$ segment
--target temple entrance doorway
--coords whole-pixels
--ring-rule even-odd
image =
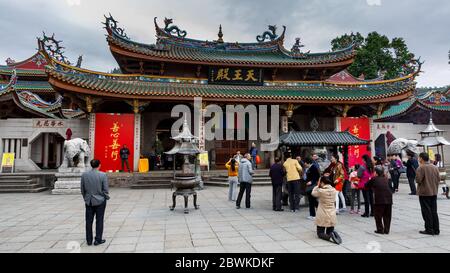
[[[65,138],[58,133],[42,133],[37,137],[30,142],[31,150],[31,158],[38,167],[42,169],[57,169],[62,164],[64,144]]]

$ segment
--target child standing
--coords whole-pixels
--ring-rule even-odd
[[[357,175],[357,172],[360,166],[359,164],[354,165],[354,169],[350,175],[351,191],[351,209],[350,214],[360,213],[361,200],[360,199],[360,191],[361,191],[358,185],[360,180]],[[357,211],[355,212],[354,207],[355,209],[355,197],[357,201]]]

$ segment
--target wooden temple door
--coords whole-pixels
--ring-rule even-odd
[[[240,151],[242,155],[243,155],[248,152],[249,148],[248,141],[227,141],[223,140],[225,141],[215,141],[216,164],[216,168],[219,169],[223,169],[225,168],[225,164],[231,157],[235,155],[237,151]]]

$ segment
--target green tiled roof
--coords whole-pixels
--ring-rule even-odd
[[[401,102],[400,104],[392,106],[387,110],[379,117],[373,117],[380,120],[385,119],[404,114],[415,107],[419,107],[425,109],[439,111],[446,111],[450,112],[450,105],[446,104],[442,105],[443,104],[435,104],[427,103],[426,100],[435,93],[444,93],[450,91],[450,86],[435,88],[417,88],[415,92],[414,97],[406,101]]]
[[[153,58],[163,59],[169,61],[188,61],[202,63],[214,63],[238,65],[246,65],[291,66],[306,66],[327,64],[350,60],[355,56],[356,52],[353,46],[337,51],[321,53],[295,53],[288,50],[283,47],[283,43],[284,35],[273,41],[262,43],[242,43],[240,48],[238,43],[219,43],[215,41],[210,42],[176,37],[165,33],[157,28],[157,34],[158,40],[157,44],[146,44],[135,42],[124,36],[119,34],[113,29],[108,29],[107,42],[130,52],[141,54]]]
[[[247,86],[213,85],[203,84],[167,82],[153,82],[144,80],[138,77],[132,80],[130,77],[105,76],[77,70],[70,70],[47,66],[47,71],[51,80],[54,79],[75,86],[80,87],[100,93],[106,96],[112,96],[121,97],[125,96],[146,98],[159,97],[172,97],[177,99],[181,99],[191,97],[238,99],[272,100],[325,101],[360,102],[383,99],[409,93],[414,89],[415,83],[409,78],[403,81],[384,84],[363,85],[359,86],[339,86],[331,84],[306,84],[299,86],[277,85],[279,86]]]
[[[169,60],[206,62],[242,65],[249,65],[253,64],[260,65],[296,65],[301,66],[331,63],[349,60],[354,57],[355,54],[352,48],[340,51],[320,54],[308,54],[303,58],[295,58],[281,50],[273,51],[228,51],[204,49],[184,47],[177,45],[168,45],[166,50],[158,50],[153,46],[140,46],[130,41],[109,36],[107,41],[127,50],[137,53],[157,58],[161,58]]]
[[[353,135],[347,131],[340,132],[332,131],[323,132],[319,131],[309,132],[299,132],[293,131],[280,136],[280,143],[284,145],[293,146],[311,146],[334,145],[366,145],[370,142],[357,137]]]
[[[384,111],[382,115],[379,117],[373,117],[377,119],[382,119],[390,117],[404,113],[408,110],[415,104],[415,100],[409,100],[407,101],[401,102],[400,104],[391,106],[388,110]]]
[[[45,70],[31,69],[15,69],[16,71],[17,76],[29,76],[46,77],[46,75]],[[6,66],[0,66],[0,74],[4,75],[8,75],[8,76],[12,75],[14,68]]]

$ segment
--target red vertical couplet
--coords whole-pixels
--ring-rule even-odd
[[[121,169],[121,163],[120,150],[125,143],[130,152],[128,159],[130,168],[133,168],[134,140],[134,114],[111,114],[99,113],[96,114],[94,156],[101,161],[101,171],[110,172],[110,171],[114,172]]]
[[[349,117],[351,118],[341,118],[341,131],[349,130],[350,133],[364,140],[370,140],[371,133],[370,130],[370,122],[369,118],[355,118]],[[362,164],[362,156],[367,153],[371,158],[371,152],[368,145],[357,145],[355,146],[349,146],[349,167],[353,167],[356,164]]]

